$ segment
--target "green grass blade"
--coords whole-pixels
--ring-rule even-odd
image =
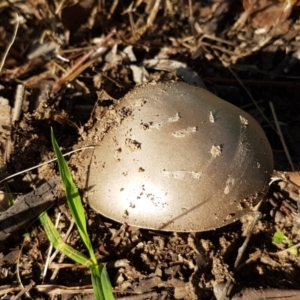
[[[10,190],[8,185],[6,183],[4,186],[6,194],[8,201],[7,200],[8,204],[9,207],[13,205],[15,201],[15,199],[14,199],[12,194]]]
[[[65,189],[68,206],[75,221],[81,238],[89,252],[90,260],[83,260],[82,254],[78,252],[62,241],[56,229],[50,220],[52,226],[41,217],[45,224],[49,227],[47,235],[51,233],[54,242],[58,246],[59,250],[69,256],[71,255],[73,258],[82,260],[82,264],[87,264],[91,271],[91,277],[96,300],[114,300],[110,280],[106,270],[103,266],[98,264],[93,249],[87,230],[86,222],[83,205],[76,186],[73,180],[67,164],[61,152],[54,136],[52,128],[51,129],[51,135],[52,143],[57,159],[61,178]],[[56,230],[57,234],[53,231]],[[54,248],[55,244],[53,244]]]
[[[49,240],[55,249],[56,249],[67,256],[74,261],[80,264],[84,265],[88,268],[93,268],[95,265],[93,261],[67,244],[63,241],[54,225],[46,212],[43,212],[39,217],[40,221],[44,228],[46,234]]]
[[[106,270],[103,266],[96,265],[91,268],[91,275],[92,283],[95,295],[95,299],[100,300],[114,300],[114,297],[112,292],[112,288],[110,282],[109,277]]]
[[[66,162],[60,150],[53,133],[53,131],[51,128],[51,134],[52,144],[57,158],[59,169],[60,175],[65,189],[68,205],[77,227],[81,238],[83,242],[88,250],[91,258],[96,264],[97,262],[87,231],[86,222],[85,218],[84,211],[79,193],[77,188],[72,178],[70,171]]]

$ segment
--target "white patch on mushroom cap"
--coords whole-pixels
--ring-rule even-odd
[[[192,178],[196,179],[200,179],[203,173],[201,172],[195,172],[193,171],[191,172]]]
[[[195,126],[193,127],[188,127],[185,129],[179,130],[172,133],[173,136],[178,137],[183,137],[193,134],[191,133],[195,133],[197,131],[197,127]]]
[[[242,127],[247,127],[247,126],[249,123],[249,121],[244,117],[240,115],[239,118],[240,116],[240,120]]]
[[[175,122],[179,121],[181,117],[179,113],[180,112],[177,112],[174,117],[172,117],[168,118],[168,122]]]
[[[163,125],[163,123],[161,122],[156,123],[152,122],[145,122],[147,123],[141,122],[141,127],[145,130],[154,129],[152,128],[156,129],[160,129]]]
[[[224,191],[225,194],[228,194],[231,190],[234,185],[235,181],[235,179],[230,176],[229,176],[226,182],[226,185]]]
[[[143,105],[147,103],[147,99],[145,98],[140,98],[136,100],[134,104],[134,107],[143,107]]]
[[[168,178],[172,178],[182,180],[184,179],[186,175],[191,175],[189,176],[193,179],[200,179],[202,175],[202,172],[188,171],[168,171],[164,170],[163,169],[162,174]]]
[[[213,114],[210,110],[209,119],[209,121],[212,123],[216,122],[215,121],[215,119]]]
[[[216,158],[217,157],[221,155],[222,150],[220,146],[218,145],[213,145],[210,151],[210,152],[212,155],[212,156]]]
[[[125,144],[131,151],[140,150],[141,148],[141,143],[138,142],[138,141],[128,138],[125,139]]]

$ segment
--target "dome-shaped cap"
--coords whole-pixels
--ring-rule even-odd
[[[238,219],[250,210],[261,199],[261,193],[267,188],[273,168],[273,160],[271,147],[261,127],[249,114],[203,89],[180,82],[141,85],[121,99],[114,109],[119,123],[108,132],[101,143],[95,147],[89,173],[88,184],[89,189],[88,200],[91,206],[100,213],[112,219],[138,227],[172,231],[203,231],[223,226]]]

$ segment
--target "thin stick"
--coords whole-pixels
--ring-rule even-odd
[[[293,172],[295,169],[287,146],[280,126],[278,120],[273,103],[270,100],[269,103],[274,120],[277,131],[278,134],[284,150],[286,156]]]
[[[14,101],[14,105],[12,117],[12,123],[15,124],[15,122],[19,121],[21,113],[21,111],[24,99],[25,90],[25,86],[22,84],[18,84],[16,88],[16,92]]]
[[[51,243],[49,247],[49,248],[46,261],[44,267],[43,274],[42,272],[41,279],[42,283],[44,283],[45,278],[47,274],[47,269],[48,271],[50,261],[53,248],[53,244]],[[55,228],[58,228],[59,223],[61,215],[60,211],[57,216],[55,224]]]
[[[45,162],[22,171],[18,172],[7,177],[1,180],[0,179],[0,183],[7,181],[7,180],[15,177],[21,174],[28,172],[32,170],[40,167],[55,161],[58,159],[56,158],[53,159]],[[95,147],[93,146],[87,146],[89,147],[85,147],[71,151],[67,153],[63,154],[64,157],[71,154],[87,149],[92,149]]]
[[[20,274],[20,261],[22,254],[25,243],[25,239],[27,238],[24,238],[19,253],[16,266],[16,276],[19,283],[22,288],[21,292],[18,295],[21,293],[22,296],[23,295],[25,291],[26,297],[33,300],[29,293],[30,292],[25,290],[25,288],[26,289],[23,284],[22,281]]]
[[[19,26],[19,17],[17,13],[16,14],[16,23],[12,39],[10,43],[9,44],[6,49],[3,57],[1,62],[0,69],[0,74],[2,71],[2,69],[4,65],[6,58],[15,40]]]
[[[30,284],[29,284],[25,287],[15,296],[9,299],[14,300],[16,300],[21,298],[21,296],[24,296],[22,295],[27,294],[34,286],[35,284],[32,280]],[[31,296],[30,299],[32,299]]]
[[[269,254],[271,255],[278,255],[288,252],[293,248],[298,248],[300,247],[300,243],[298,243],[286,249],[282,250],[278,252],[272,253]]]
[[[74,72],[96,52],[98,48],[102,46],[110,39],[115,35],[115,30],[111,31],[106,37],[105,36],[101,42],[99,42],[97,46],[93,48],[87,53],[79,59],[76,62],[61,78],[54,83],[52,89],[52,93],[53,93],[59,89],[61,85],[65,83],[69,79],[70,75]]]
[[[240,84],[243,88],[249,97],[252,101],[259,112],[268,124],[272,130],[273,129],[276,132],[275,128],[273,126],[263,112],[258,105],[256,101],[252,96],[251,94],[240,79],[233,70],[229,67],[228,68],[229,70],[236,79]]]
[[[188,1],[189,11],[189,21],[191,29],[191,32],[194,39],[194,47],[196,47],[197,43],[196,35],[195,30],[195,26],[194,28],[195,23],[195,19],[193,15],[193,5],[192,0],[190,0]]]
[[[257,210],[261,207],[262,200],[256,207],[257,212],[256,210],[254,213],[254,217],[250,225],[249,230],[245,239],[242,245],[238,250],[238,254],[235,261],[234,266],[234,271],[236,271],[240,266],[240,262],[245,251],[252,236],[254,228],[261,217],[262,215],[260,211]],[[229,280],[228,280],[224,287],[221,295],[220,300],[223,300],[228,299],[228,296],[231,292],[233,287],[233,280],[231,279]]]
[[[68,230],[66,233],[66,234],[63,239],[64,242],[68,243],[70,239],[72,229],[73,229],[75,223],[74,219],[72,219]],[[58,273],[59,272],[59,268],[55,268],[52,273],[50,280],[50,281],[54,280]],[[50,259],[50,263],[52,262],[58,253],[60,251],[55,250],[55,251],[51,257]],[[62,253],[59,258],[58,263],[62,263],[65,257],[64,253],[63,255]]]

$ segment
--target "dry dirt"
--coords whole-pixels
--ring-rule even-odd
[[[12,40],[18,13],[19,24],[15,38],[6,58],[0,76],[0,106],[1,179],[53,158],[50,134],[51,125],[63,153],[90,143],[98,144],[115,120],[107,118],[111,107],[138,83],[149,81],[183,80],[198,85],[204,84],[213,93],[245,110],[258,120],[270,141],[273,150],[275,170],[282,171],[299,170],[300,153],[299,50],[300,17],[297,3],[291,6],[284,2],[259,0],[254,8],[249,1],[188,1],[178,0],[153,1],[66,1],[62,7],[54,1],[32,0],[0,2],[0,40],[1,54],[5,51]],[[106,263],[116,299],[221,299],[226,284],[230,283],[230,299],[300,299],[300,256],[286,251],[287,245],[274,243],[272,238],[275,231],[282,231],[293,245],[300,243],[300,220],[297,203],[300,199],[298,185],[283,178],[273,183],[262,207],[262,217],[252,231],[252,236],[239,266],[235,268],[234,263],[249,228],[253,216],[246,216],[241,221],[214,231],[193,234],[155,231],[136,228],[109,220],[98,214],[85,204],[89,233],[99,261]],[[45,279],[41,278],[49,247],[43,227],[35,220],[0,243],[0,299],[16,299],[28,297],[35,299],[93,299],[89,272],[66,258],[60,259],[58,254],[52,261]],[[15,196],[28,193],[42,182],[58,175],[56,163],[51,163],[2,182],[1,189]],[[59,212],[63,212],[58,227],[64,237],[72,221],[62,194],[49,212],[54,221]],[[83,170],[81,163],[73,159],[69,162],[72,172],[84,199],[85,192],[82,188]],[[10,115],[12,106],[16,110],[15,95],[18,84],[26,86],[20,115]],[[290,155],[287,159],[269,103],[272,102]],[[77,232],[73,228],[67,242],[80,251],[86,252]],[[94,122],[103,122],[96,132],[92,130]],[[24,238],[24,232],[31,232]]]

